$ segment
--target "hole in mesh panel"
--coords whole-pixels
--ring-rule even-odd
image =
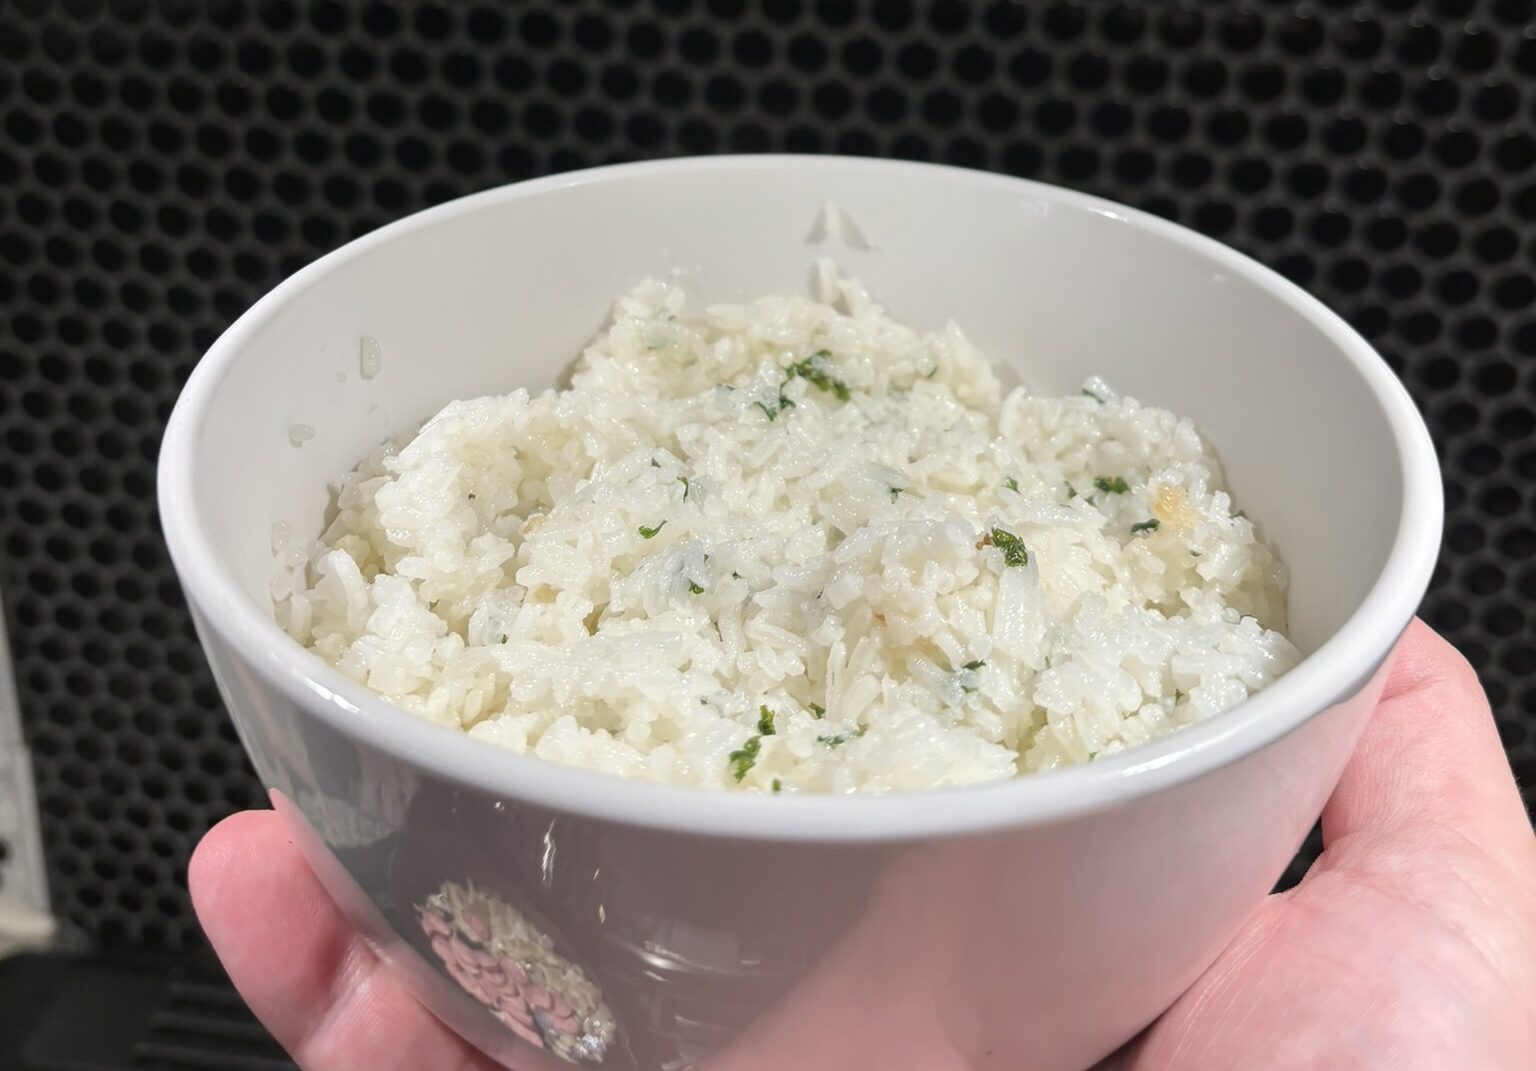
[[[1250,194],[1263,189],[1269,185],[1273,176],[1273,169],[1266,160],[1251,157],[1236,161],[1227,169],[1227,182],[1239,193]]]
[[[1353,59],[1365,59],[1374,56],[1382,46],[1385,35],[1381,24],[1367,14],[1362,12],[1341,24],[1334,33],[1334,43],[1341,53]]]
[[[1063,177],[1070,181],[1081,182],[1093,177],[1099,169],[1099,155],[1093,148],[1081,145],[1072,145],[1063,150],[1057,159],[1057,167]]]
[[[1486,538],[1483,526],[1477,523],[1463,522],[1449,528],[1446,535],[1447,546],[1459,553],[1470,553],[1479,549],[1484,545]]]
[[[1518,174],[1523,173],[1536,163],[1536,137],[1522,131],[1507,131],[1496,144],[1493,153],[1493,160],[1498,167],[1505,171]]]
[[[1115,44],[1126,45],[1132,44],[1141,38],[1146,29],[1146,13],[1138,5],[1130,3],[1117,3],[1104,13],[1100,22],[1100,33],[1108,41]],[[996,4],[994,10],[1009,10],[1012,5]],[[1019,6],[1019,17],[1022,25],[1022,6]]]
[[[1469,23],[1464,26],[1462,34],[1454,43],[1450,53],[1451,62],[1462,70],[1472,72],[1483,72],[1493,65],[1499,55],[1499,43],[1495,35]]]
[[[1472,378],[1480,393],[1491,396],[1500,396],[1513,390],[1518,379],[1513,364],[1504,360],[1495,360],[1477,371]]]
[[[987,82],[992,76],[996,66],[996,54],[990,49],[972,45],[961,48],[954,56],[951,66],[954,76],[961,82],[974,85]]]
[[[1244,140],[1249,132],[1250,121],[1248,113],[1236,108],[1225,108],[1212,114],[1206,121],[1206,137],[1218,144],[1225,146],[1234,146]]]
[[[1394,70],[1373,70],[1364,80],[1359,87],[1358,94],[1362,102],[1373,108],[1383,110],[1396,105],[1405,93],[1405,83],[1401,74]]]
[[[1033,48],[1022,49],[1009,63],[1009,76],[1020,85],[1027,88],[1041,85],[1050,79],[1053,68],[1053,60],[1048,54]]]
[[[962,114],[963,104],[957,95],[946,90],[936,90],[926,95],[921,104],[921,111],[925,119],[937,126],[946,128],[958,122]],[[833,82],[818,88],[815,96],[818,112],[830,118],[840,118],[851,109],[852,101],[846,90]]]
[[[1479,505],[1486,512],[1496,517],[1510,516],[1518,510],[1520,505],[1520,493],[1514,488],[1503,483],[1485,490],[1479,497]],[[1469,580],[1469,585],[1475,594],[1489,594],[1503,586],[1503,573],[1490,565],[1479,576],[1497,576],[1497,583],[1489,579],[1488,584],[1476,584]]]
[[[1481,140],[1473,130],[1456,127],[1449,127],[1432,143],[1432,150],[1436,159],[1446,167],[1461,167],[1476,159],[1481,149]]]
[[[1330,66],[1321,66],[1310,71],[1300,80],[1299,89],[1308,102],[1320,108],[1331,106],[1341,99],[1346,89],[1347,83],[1341,71]]]
[[[1502,80],[1493,80],[1486,83],[1475,93],[1471,102],[1471,109],[1478,118],[1487,122],[1503,122],[1513,117],[1518,110],[1520,103],[1520,92],[1516,87]]]
[[[1227,82],[1227,70],[1224,64],[1215,59],[1197,58],[1185,65],[1181,77],[1181,84],[1185,92],[1194,97],[1214,97],[1222,91]]]
[[[1092,92],[1106,84],[1110,76],[1110,68],[1107,58],[1090,54],[1080,54],[1069,60],[1066,71],[1068,80],[1075,89],[1082,92]]]
[[[1424,311],[1410,313],[1398,320],[1396,327],[1398,335],[1406,342],[1413,345],[1423,345],[1431,342],[1438,338],[1443,326],[1440,317],[1433,313]]]
[[[1478,233],[1473,239],[1472,248],[1475,255],[1485,263],[1496,264],[1505,262],[1515,256],[1519,247],[1519,238],[1513,229],[1501,225],[1488,228]]]
[[[1502,458],[1497,448],[1487,443],[1475,443],[1463,450],[1458,457],[1458,464],[1469,474],[1475,476],[1484,476],[1494,472],[1501,466]],[[1481,529],[1479,529],[1479,543],[1481,543]]]
[[[1189,48],[1199,43],[1205,32],[1205,19],[1202,13],[1193,9],[1180,7],[1166,11],[1158,23],[1158,38],[1170,48]]]
[[[1437,221],[1418,231],[1416,243],[1419,249],[1427,255],[1436,258],[1444,258],[1454,254],[1461,244],[1461,234],[1454,225],[1445,221]]]
[[[1148,94],[1157,92],[1165,86],[1169,77],[1169,67],[1166,61],[1157,56],[1137,55],[1126,61],[1122,76],[1127,89],[1140,94]]]
[[[1042,25],[1047,34],[1059,41],[1073,40],[1081,36],[1087,27],[1087,16],[1080,6],[1065,2],[1057,2],[1047,9],[1042,20]]]
[[[1408,229],[1406,223],[1400,218],[1388,216],[1373,218],[1363,230],[1367,241],[1377,252],[1392,252],[1402,247],[1408,239]]]

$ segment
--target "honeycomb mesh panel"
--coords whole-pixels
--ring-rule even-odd
[[[0,566],[57,910],[103,944],[185,945],[198,940],[184,892],[184,862],[199,833],[224,813],[262,799],[214,692],[157,530],[152,473],[163,421],[199,354],[257,296],[316,256],[401,214],[510,180],[617,160],[724,151],[840,152],[935,160],[1029,176],[1105,195],[1189,225],[1258,257],[1335,307],[1383,352],[1428,417],[1447,473],[1448,537],[1425,612],[1483,671],[1516,772],[1536,785],[1536,359],[1536,35],[1530,2],[1185,4],[746,0],[488,4],[9,0],[0,12]]]

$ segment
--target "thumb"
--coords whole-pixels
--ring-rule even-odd
[[[1448,825],[1472,845],[1496,858],[1515,851],[1536,852],[1536,845],[1486,697],[1473,669],[1455,648],[1420,621],[1414,621],[1401,639],[1378,707],[1323,814],[1323,835],[1331,853],[1345,847],[1367,849],[1429,826]]]

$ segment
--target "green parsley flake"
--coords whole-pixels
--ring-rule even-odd
[[[1132,533],[1151,532],[1156,531],[1160,526],[1160,520],[1153,518],[1143,522],[1131,525],[1131,529]]]
[[[758,731],[761,736],[775,736],[775,714],[765,704],[760,706],[760,714],[758,722]]]
[[[826,712],[824,707],[816,703],[811,703],[810,708],[814,718],[819,719],[823,718]]]
[[[986,666],[986,662],[983,660],[974,660],[963,665],[963,669],[974,671]]]
[[[1072,485],[1067,484],[1067,500],[1069,501],[1078,496],[1078,493]]]
[[[817,737],[818,742],[834,749],[853,739],[864,736],[864,728],[856,731],[834,735],[825,735]]]
[[[689,583],[689,589],[691,593],[696,595],[704,593],[705,589],[696,583],[690,580]]]
[[[508,642],[509,638],[507,633],[501,633],[499,636],[499,644],[505,644]]]
[[[1124,494],[1129,491],[1129,485],[1121,476],[1109,477],[1100,476],[1094,479],[1094,486],[1099,490],[1106,493]]]
[[[651,467],[655,468],[659,468],[661,467],[658,461],[653,458],[650,462]]]
[[[1019,492],[1019,487],[1016,478],[1010,475],[1004,483],[1005,487],[1015,492]]]
[[[687,501],[691,490],[689,478],[685,476],[680,476],[676,479],[682,484],[684,489],[683,494],[683,501]]]
[[[668,521],[664,520],[653,527],[641,526],[637,529],[639,533],[644,539],[649,540],[653,538],[660,532]]]
[[[772,782],[772,791],[779,794],[782,790],[782,781],[778,778],[774,778]]]
[[[1005,565],[1011,567],[1024,566],[1028,564],[1029,559],[1027,549],[1020,537],[999,527],[994,527],[990,533],[991,541],[1003,553]]]
[[[1086,388],[1082,388],[1081,394],[1101,404],[1105,404],[1105,399],[1096,393]]]
[[[728,757],[735,782],[740,783],[756,763],[761,749],[761,737],[753,736],[739,749],[731,752]]]
[[[810,357],[787,368],[788,375],[785,382],[797,376],[806,380],[823,392],[832,392],[842,401],[849,400],[851,393],[847,385],[829,375],[826,369],[826,363],[832,356],[829,350],[821,349]]]
[[[907,489],[899,487],[890,487],[888,489],[893,503],[897,501],[899,496]]]
[[[772,406],[758,400],[751,404],[761,408],[770,421],[774,421],[784,409],[795,407],[795,403],[781,393],[778,398],[777,404]]]

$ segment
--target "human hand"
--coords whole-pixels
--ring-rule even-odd
[[[1518,1071],[1536,1050],[1536,845],[1479,684],[1463,659],[1424,625],[1414,624],[1396,654],[1383,699],[1323,816],[1325,851],[1298,888],[1267,898],[1209,971],[1128,1050],[1106,1066],[1122,1071],[1337,1069],[1341,1071]],[[192,860],[189,878],[196,911],[233,981],[261,1020],[307,1071],[373,1071],[381,1066],[486,1071],[495,1068],[414,1001],[343,918],[306,865],[275,813],[249,811],[226,820],[207,835]]]
[[[1324,851],[1297,888],[1267,898],[1207,973],[1112,1067],[1129,1071],[1201,1071],[1223,1069],[1366,1071],[1519,1071],[1536,1061],[1536,845],[1482,688],[1461,654],[1420,622],[1414,622],[1401,643],[1378,707],[1323,814]]]

